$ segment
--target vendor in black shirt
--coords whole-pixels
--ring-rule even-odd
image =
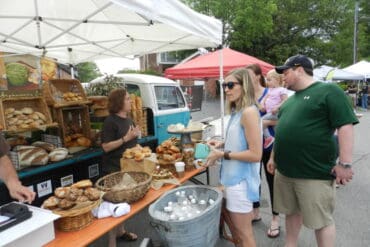
[[[131,110],[131,101],[129,93],[125,89],[119,88],[121,89],[115,89],[111,91],[108,97],[108,107],[110,114],[104,121],[102,135],[102,147],[104,151],[103,158],[103,164],[102,168],[104,174],[120,171],[120,160],[124,151],[128,148],[134,147],[137,143],[137,138],[140,132],[140,126],[134,126],[134,122],[128,116]],[[133,241],[137,239],[137,235],[133,233],[126,231],[122,225],[109,232],[109,247],[116,246],[115,238],[119,238],[125,240]]]
[[[103,160],[103,170],[104,174],[120,171],[120,160],[124,151],[128,148],[134,147],[137,143],[137,138],[140,132],[140,126],[135,127],[134,123],[128,115],[131,110],[131,101],[130,96],[125,89],[115,89],[109,94],[108,105],[110,115],[104,120],[102,135],[102,147],[104,151]]]

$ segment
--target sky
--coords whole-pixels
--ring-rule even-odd
[[[107,73],[108,75],[112,74],[116,74],[119,70],[126,69],[134,70],[138,70],[140,69],[140,65],[139,60],[138,58],[131,60],[132,59],[120,58],[108,58],[110,59],[106,59],[96,60],[95,62],[100,70],[102,74]]]

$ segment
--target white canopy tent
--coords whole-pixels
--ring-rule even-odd
[[[314,72],[314,78],[318,80],[322,80],[328,82],[345,80],[356,81],[364,80],[364,76],[360,74],[356,73],[349,72],[342,69],[337,68],[325,65],[323,65],[319,67],[314,69],[313,74]]]
[[[343,70],[354,73],[357,73],[362,75],[366,78],[370,78],[370,62],[368,62],[364,60],[361,61],[345,68]]]
[[[327,75],[330,71],[334,69],[334,67],[325,65],[323,65],[318,67],[313,70],[313,75],[316,81],[317,80],[325,80]]]
[[[344,80],[353,81],[359,81],[364,80],[365,77],[363,75],[346,71],[342,69],[335,68],[330,71],[327,74],[325,79],[328,81],[346,81]]]
[[[57,59],[58,63],[76,64],[81,62],[114,57],[125,57],[130,55],[141,56],[145,54],[179,50],[192,49],[203,47],[216,47],[222,45],[222,23],[217,19],[197,13],[177,0],[32,0],[1,0],[0,17],[1,22],[0,29],[0,51],[17,54],[29,54]],[[220,81],[223,82],[223,61],[222,54],[220,51]],[[223,120],[224,110],[223,93],[221,89],[221,117]]]
[[[222,25],[219,20],[197,13],[179,1],[173,0],[44,0],[2,0],[0,11],[0,51],[21,54],[30,54],[38,56],[45,56],[57,59],[59,63],[65,63],[76,64],[80,62],[96,60],[101,58],[124,57],[131,55],[140,56],[144,54],[178,50],[191,49],[202,47],[216,47],[222,43]]]

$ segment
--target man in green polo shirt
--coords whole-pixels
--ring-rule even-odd
[[[304,55],[296,55],[288,59],[284,65],[274,68],[278,73],[283,74],[287,87],[296,92],[281,107],[278,114],[279,120],[276,127],[274,149],[268,164],[269,172],[275,173],[274,190],[274,211],[286,214],[286,246],[297,246],[300,229],[302,224],[315,231],[316,238],[318,247],[335,246],[335,226],[333,216],[335,201],[335,183],[346,184],[352,179],[353,171],[351,166],[353,142],[353,127],[358,121],[343,91],[337,85],[313,81],[313,61]],[[339,147],[339,158],[337,163],[337,145],[333,137],[336,129],[338,133]]]

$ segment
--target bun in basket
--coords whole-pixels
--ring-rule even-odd
[[[71,188],[72,187],[79,188],[79,189],[83,189],[87,188],[92,187],[93,184],[92,184],[91,180],[87,179],[83,180],[80,180],[79,182],[72,184]]]
[[[76,202],[67,200],[68,199],[61,199],[58,204],[58,207],[65,210],[69,209],[76,205]]]
[[[61,199],[65,198],[68,195],[69,191],[70,188],[68,187],[60,187],[56,188],[54,192],[55,196]]]
[[[56,209],[58,207],[59,199],[57,197],[53,196],[49,197],[47,200],[46,199],[43,203],[42,207],[50,210]]]

